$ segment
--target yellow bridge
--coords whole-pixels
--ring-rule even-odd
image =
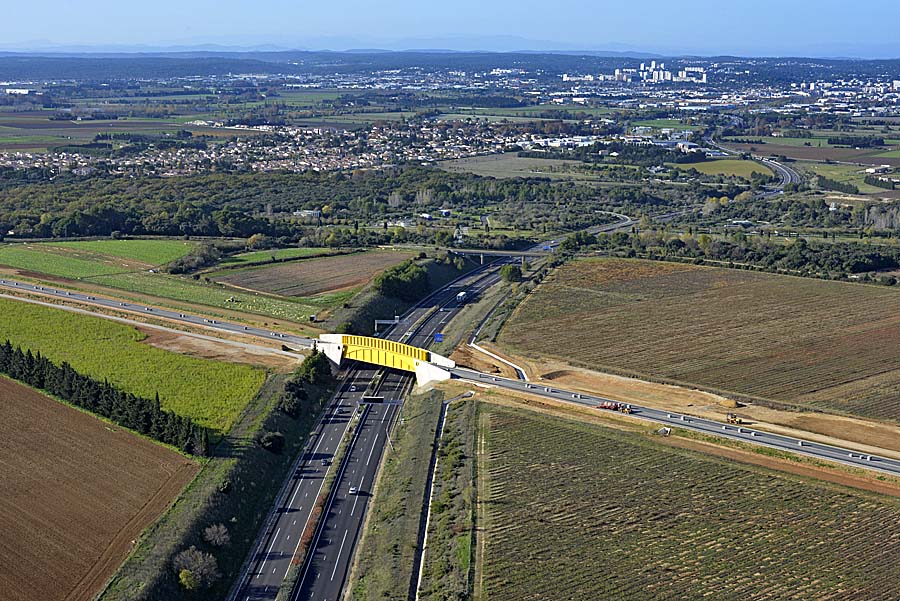
[[[442,356],[414,346],[383,339],[365,336],[334,334],[324,334],[319,337],[318,346],[335,364],[340,365],[343,360],[352,360],[415,373],[420,383],[424,381],[450,378],[446,369],[455,367],[455,362]]]

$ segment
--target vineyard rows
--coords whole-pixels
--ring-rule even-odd
[[[552,353],[558,358],[585,366],[686,383],[737,394],[837,410],[866,417],[900,420],[900,293],[893,289],[716,268],[621,260],[582,260],[564,266],[522,304],[501,334],[501,342],[528,354]]]
[[[640,435],[543,416],[525,411],[486,405],[490,427],[487,467],[490,477],[485,538],[483,592],[490,601],[613,599],[787,599],[896,600],[900,571],[900,503],[895,499],[812,481],[669,447]]]

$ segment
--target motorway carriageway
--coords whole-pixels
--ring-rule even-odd
[[[757,430],[741,425],[734,425],[677,413],[631,404],[631,417],[669,426],[687,429],[715,436],[773,448],[818,459],[832,461],[859,468],[878,471],[900,477],[900,460],[885,457],[782,435]],[[461,368],[450,370],[455,378],[477,383],[526,393],[560,401],[596,408],[599,403],[612,399],[562,389],[537,383],[508,379]],[[601,414],[612,410],[597,409]]]
[[[323,522],[311,556],[291,597],[291,601],[302,599],[310,601],[336,601],[341,599],[351,568],[356,545],[361,535],[367,510],[378,474],[378,469],[396,417],[402,411],[400,402],[413,383],[414,375],[393,370],[385,370],[379,392],[387,404],[372,404],[360,427],[362,431],[354,441],[339,476],[335,481],[333,497],[323,512]],[[496,262],[464,277],[456,283],[446,287],[428,302],[418,304],[411,317],[413,322],[403,321],[404,327],[395,327],[386,338],[425,348],[431,345],[435,335],[468,303],[457,302],[455,294],[465,289],[470,297],[477,297],[500,281],[499,267],[509,259]],[[350,493],[351,487],[357,490],[355,494]]]

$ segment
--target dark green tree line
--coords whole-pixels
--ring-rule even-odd
[[[193,454],[204,456],[209,455],[209,433],[207,428],[195,424],[192,420],[161,408],[158,396],[152,400],[130,394],[109,384],[78,373],[66,362],[56,365],[39,353],[34,354],[29,350],[23,351],[8,340],[0,348],[0,373],[39,389],[98,415],[109,419],[122,427],[129,428],[149,437]]]

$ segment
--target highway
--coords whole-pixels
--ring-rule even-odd
[[[763,431],[740,425],[733,425],[688,415],[631,404],[631,417],[673,427],[682,428],[757,445],[765,446],[828,461],[832,461],[859,468],[900,476],[900,460],[860,452],[854,450]],[[611,399],[574,391],[565,390],[551,385],[504,378],[461,368],[456,368],[451,371],[455,378],[539,396],[550,399],[591,407],[595,407],[600,403]],[[603,413],[610,410],[597,409]]]
[[[802,180],[798,173],[789,167],[770,159],[759,157],[753,157],[755,158],[772,169],[781,177],[781,181],[778,187],[783,192],[784,187],[789,184],[800,184]]]
[[[362,531],[378,469],[394,420],[402,405],[383,405],[373,404],[362,426],[363,430],[348,453],[345,470],[335,483],[335,494],[326,511],[319,537],[291,600],[337,601],[341,596],[348,577],[356,546]],[[456,293],[464,288],[471,297],[476,297],[500,281],[499,268],[506,261],[499,261],[453,285],[445,288],[428,303],[421,303],[415,308],[412,321],[422,320],[414,329],[396,328],[386,337],[424,348],[432,344],[434,337],[466,304],[456,300]],[[412,385],[414,375],[386,369],[380,394],[389,402],[399,402]],[[358,492],[351,493],[351,487]]]

